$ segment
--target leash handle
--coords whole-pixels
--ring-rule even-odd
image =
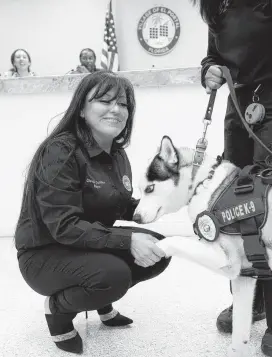
[[[240,110],[234,86],[230,73],[229,69],[225,66],[220,66],[220,67],[227,82],[227,83],[230,93],[233,103],[243,124],[250,135],[256,141],[271,155],[272,155],[272,151],[256,136],[244,118]]]
[[[213,89],[210,95],[210,96],[207,109],[204,117],[204,120],[207,120],[211,122],[211,118],[213,110],[214,105],[217,92],[217,90],[215,89]]]
[[[212,124],[211,123],[212,118],[211,118],[215,101],[217,90],[212,90],[209,100],[206,112],[203,120],[204,124],[203,135],[200,141],[202,141],[201,146],[205,145],[205,150],[207,146],[206,134],[207,132],[208,125]]]

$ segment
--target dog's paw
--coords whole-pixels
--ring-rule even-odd
[[[239,346],[234,346],[231,344],[228,349],[228,353],[227,356],[230,357],[249,357],[252,355],[251,352],[250,348],[249,348],[248,344],[242,344]]]

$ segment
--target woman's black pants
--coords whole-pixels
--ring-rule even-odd
[[[230,97],[229,96],[225,120],[224,139],[224,159],[229,160],[237,166],[241,168],[247,165],[256,164],[261,164],[263,165],[266,158],[269,154],[260,144],[255,142],[248,134],[241,121]],[[259,103],[264,105],[266,112],[264,120],[259,124],[254,125],[253,128],[254,133],[259,137],[270,150],[272,149],[272,82],[261,85],[259,93]],[[266,281],[258,280],[255,293],[254,309],[258,311],[263,311],[265,306],[267,318],[267,323],[270,328],[272,328],[272,280]],[[244,114],[248,105],[252,102],[253,93],[257,86],[258,85],[236,89],[236,93],[241,112]]]
[[[42,295],[47,296],[51,296],[50,307],[52,313],[66,313],[96,310],[104,307],[118,300],[125,295],[128,289],[139,282],[153,278],[163,272],[171,260],[163,258],[158,262],[152,266],[146,268],[136,265],[130,251],[114,250],[98,250],[100,251],[75,249],[64,245],[54,245],[36,249],[32,249],[19,254],[19,268],[26,282],[33,290]],[[155,233],[145,230],[154,236],[159,240],[165,237]]]

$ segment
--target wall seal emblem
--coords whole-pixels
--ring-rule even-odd
[[[137,31],[138,39],[143,48],[150,54],[155,56],[168,54],[172,50],[176,44],[180,36],[180,23],[179,19],[175,13],[168,8],[164,7],[154,7],[149,10],[143,14],[138,23]]]

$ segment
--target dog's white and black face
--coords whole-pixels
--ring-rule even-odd
[[[139,204],[136,209],[134,215],[133,220],[139,223],[149,223],[154,221],[165,214],[178,211],[181,207],[187,204],[191,179],[193,155],[193,149],[183,148],[179,150],[175,148],[171,140],[168,136],[163,136],[159,151],[152,161],[147,170],[140,180],[139,188],[141,193],[141,198]]]

